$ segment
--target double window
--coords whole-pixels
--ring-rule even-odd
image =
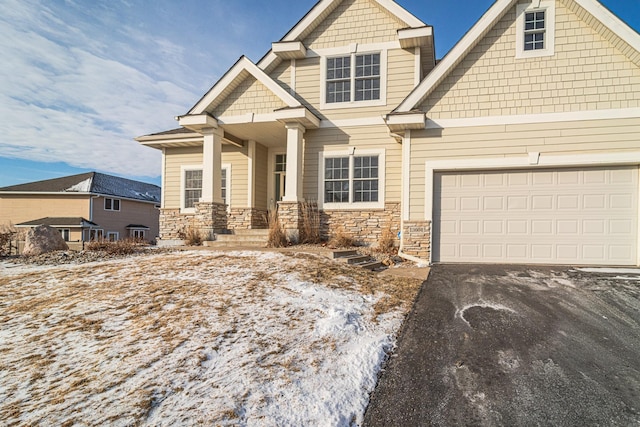
[[[370,101],[376,102],[383,101],[383,83],[384,56],[379,52],[371,53],[351,54],[326,58],[323,102],[325,106],[356,102],[356,103]]]
[[[120,211],[120,199],[106,198],[104,200],[104,209],[108,211]]]
[[[360,155],[347,155],[339,156],[326,154],[323,159],[323,176],[322,185],[323,205],[330,208],[353,207],[382,207],[383,201],[383,154],[367,154]]]
[[[65,242],[71,241],[70,240],[70,229],[59,229],[59,231]]]

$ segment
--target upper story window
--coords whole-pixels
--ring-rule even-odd
[[[106,198],[104,200],[104,208],[105,210],[114,211],[120,211],[120,199]]]
[[[377,105],[384,105],[386,101],[385,81],[386,77],[386,51],[380,52],[348,53],[338,56],[331,56],[323,57],[322,68],[322,81],[321,108],[325,109]]]
[[[383,207],[384,199],[383,195],[384,181],[384,171],[382,166],[384,162],[384,151],[376,150],[376,152],[364,152],[357,155],[324,153],[322,157],[322,169],[323,173],[321,185],[322,202],[324,208],[334,209],[353,208],[374,208]]]
[[[554,54],[555,24],[555,1],[551,0],[543,0],[530,3],[525,3],[517,5],[516,38],[516,58],[525,58],[545,56],[550,56]]]

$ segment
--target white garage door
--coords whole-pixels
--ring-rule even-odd
[[[613,168],[595,168],[507,171],[442,172],[434,175],[433,260],[443,262],[489,262],[618,265],[636,265],[638,245],[638,167],[617,167]]]

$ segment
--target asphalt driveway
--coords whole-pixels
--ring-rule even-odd
[[[640,272],[631,270],[626,272],[587,272],[565,267],[437,265],[432,270],[400,335],[396,352],[390,359],[372,396],[365,418],[365,426],[467,425],[640,425]]]

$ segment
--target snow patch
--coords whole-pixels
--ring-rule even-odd
[[[92,178],[87,178],[87,179],[76,184],[64,190],[66,192],[91,192]]]

